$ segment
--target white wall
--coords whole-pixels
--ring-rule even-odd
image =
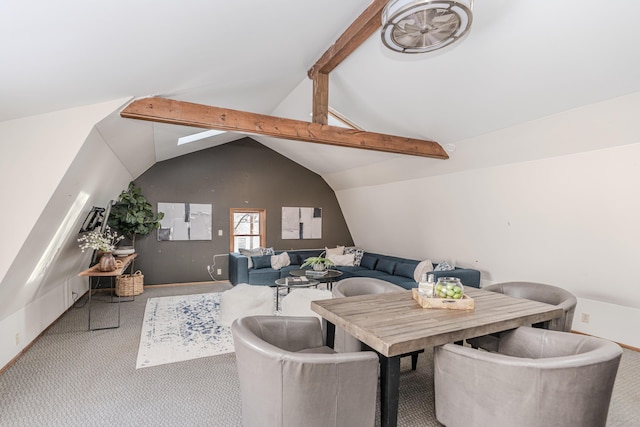
[[[483,283],[523,280],[555,284],[575,293],[580,302],[572,328],[640,348],[640,336],[634,328],[640,321],[640,288],[635,270],[640,259],[640,199],[638,195],[640,168],[639,121],[626,120],[640,112],[640,101],[637,94],[620,102],[607,102],[580,110],[576,110],[484,136],[490,143],[474,149],[478,165],[489,165],[471,170],[431,175],[428,170],[422,178],[381,183],[405,175],[399,159],[328,178],[338,189],[337,195],[356,245],[369,250],[420,259],[449,260],[459,265],[477,268],[482,272]],[[509,141],[516,150],[521,139],[530,147],[540,146],[540,153],[528,148],[530,160],[505,161],[504,150],[509,148]],[[623,126],[612,129],[608,134],[597,117],[609,117],[609,123],[624,118]],[[589,313],[590,323],[581,323],[581,312]],[[416,164],[414,159],[405,159],[405,169]],[[362,176],[376,176],[368,186]],[[466,141],[461,141],[458,146],[464,153]],[[501,160],[492,166],[494,155]],[[565,136],[550,140],[548,135]],[[542,139],[532,140],[532,133]]]
[[[93,205],[105,206],[110,199],[115,198],[132,178],[93,126],[123,103],[122,99],[110,102],[0,123],[1,155],[0,180],[2,184],[2,198],[5,202],[0,219],[0,233],[3,237],[2,254],[0,258],[0,367],[6,364],[58,317],[72,304],[71,293],[76,291],[80,296],[87,288],[87,281],[76,275],[89,264],[88,254],[81,254],[76,241],[82,220]]]

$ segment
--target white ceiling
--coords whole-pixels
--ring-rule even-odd
[[[0,2],[0,121],[127,97],[138,98],[154,95],[242,110],[310,120],[311,94],[306,71],[367,6],[369,0],[306,0],[248,1],[190,0],[175,2],[116,0],[102,3],[61,0],[6,1]],[[469,36],[453,49],[433,54],[403,55],[384,50],[377,32],[330,75],[330,105],[366,130],[435,140],[444,145],[640,90],[640,27],[635,20],[640,14],[640,2],[612,0],[605,3],[587,0],[476,0],[474,8],[474,21]],[[116,112],[99,125],[100,132],[135,177],[160,160],[227,142],[244,135],[224,135],[178,147],[177,137],[201,130],[121,119]],[[393,158],[397,155],[260,137],[256,139],[322,175]]]

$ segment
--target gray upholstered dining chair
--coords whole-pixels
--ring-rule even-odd
[[[563,309],[563,315],[559,318],[550,321],[547,329],[559,331],[570,332],[577,302],[576,297],[571,293],[559,287],[540,283],[528,282],[506,282],[487,286],[482,289],[507,295],[518,298],[528,299],[553,305]],[[484,350],[495,351],[499,334],[494,334],[466,340],[472,347],[486,349]]]
[[[497,352],[488,352],[459,345],[449,344],[434,348],[434,373],[436,418],[448,427],[521,426],[533,427],[561,426],[566,427],[605,426],[613,387],[622,352],[617,344],[600,338],[530,327],[521,327],[502,334],[499,340]]]
[[[267,427],[300,426],[321,427],[355,426],[372,427],[375,421],[378,357],[374,352],[336,353],[329,347],[324,346],[320,321],[315,317],[263,316],[250,316],[235,320],[231,326],[234,342],[240,387],[243,423],[245,427]]]
[[[387,281],[374,278],[362,277],[354,277],[340,280],[332,287],[332,294],[333,298],[385,293],[406,291],[406,289]],[[341,328],[336,325],[335,330],[334,348],[340,352],[350,352],[368,350],[364,344]],[[412,360],[412,369],[416,371],[419,352],[410,353]]]
[[[340,280],[332,287],[332,294],[333,298],[347,297],[374,294],[404,291],[405,289],[390,282],[374,278],[364,277],[354,277]],[[364,350],[363,343],[336,325],[335,332],[334,347],[337,351],[344,352],[352,352]]]

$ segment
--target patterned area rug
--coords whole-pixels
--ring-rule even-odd
[[[221,326],[217,322],[219,317],[220,299],[220,293],[201,294],[151,298],[147,301],[141,334],[136,369],[233,352],[233,342],[230,328]]]

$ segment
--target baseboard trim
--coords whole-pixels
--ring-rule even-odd
[[[620,347],[637,352],[640,352],[640,348],[639,348],[625,344],[613,341],[614,342],[620,346]],[[592,336],[592,335],[585,333],[573,330],[571,330],[571,333],[583,335],[588,336]]]
[[[30,342],[13,358],[3,367],[0,370],[0,376],[3,374],[25,353],[50,329],[53,325],[73,307],[73,305],[70,306],[48,326]]]
[[[166,287],[185,286],[198,285],[221,284],[229,284],[231,283],[227,280],[218,280],[214,281],[194,282],[174,283],[166,284],[144,285],[145,289],[147,287],[153,288],[156,287]]]

